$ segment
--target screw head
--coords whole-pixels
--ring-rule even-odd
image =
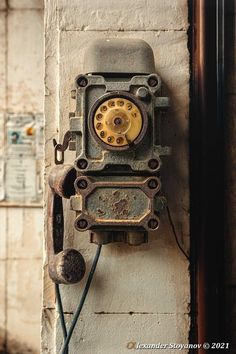
[[[140,87],[137,91],[136,95],[141,99],[145,100],[146,99],[149,97],[149,90],[145,87]]]
[[[149,168],[153,170],[157,169],[159,166],[159,161],[156,159],[150,159],[148,163]]]
[[[151,229],[153,229],[153,230],[158,228],[159,224],[157,219],[150,219],[148,223],[148,227]]]
[[[122,123],[122,118],[118,117],[117,116],[114,120],[114,124],[117,125],[121,125]]]
[[[77,167],[80,169],[87,169],[85,168],[89,165],[88,164],[87,160],[83,159],[79,159],[77,162]]]
[[[86,229],[88,225],[88,223],[85,219],[81,219],[77,221],[77,227],[80,229]]]
[[[81,76],[77,78],[76,81],[77,85],[80,87],[86,87],[88,83],[88,81],[86,77],[85,76]]]
[[[84,179],[79,179],[76,184],[79,189],[86,189],[88,185],[88,182]]]
[[[148,186],[150,189],[156,189],[158,187],[158,183],[156,179],[151,179],[150,181],[149,179]]]
[[[148,84],[150,87],[154,87],[158,85],[158,79],[155,75],[151,75],[148,79]]]

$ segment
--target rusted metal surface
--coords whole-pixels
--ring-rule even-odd
[[[76,178],[76,171],[73,166],[69,165],[64,165],[62,166],[56,166],[50,171],[49,180],[49,185],[52,190],[61,197],[69,199],[71,196],[75,194],[74,182]]]
[[[93,229],[102,228],[105,230],[111,229],[116,230],[122,230],[136,229],[142,231],[151,231],[156,230],[159,226],[158,210],[155,210],[155,198],[158,198],[158,194],[161,186],[160,181],[157,177],[151,177],[145,178],[141,181],[135,181],[129,180],[121,181],[101,181],[85,176],[79,176],[75,182],[76,196],[71,197],[71,206],[73,210],[77,211],[77,217],[75,221],[75,226],[77,230],[82,231]]]
[[[138,39],[113,38],[108,40],[105,38],[101,38],[95,40],[90,43],[86,50],[85,55],[86,60],[84,62],[84,72],[89,73],[117,73],[138,74],[136,73],[144,74],[151,73],[155,71],[154,55],[152,49],[145,41]]]
[[[92,243],[101,244],[106,244],[116,242],[121,242],[126,243],[132,246],[137,246],[142,244],[148,242],[148,233],[146,232],[124,231],[104,231],[94,230],[90,232],[90,240]]]
[[[70,130],[76,135],[76,156],[75,167],[79,173],[91,174],[104,172],[105,173],[110,172],[118,167],[120,175],[124,169],[129,173],[137,174],[142,173],[151,174],[156,173],[160,170],[161,164],[161,156],[170,154],[169,147],[161,145],[160,131],[161,121],[161,115],[164,109],[169,108],[169,98],[161,96],[161,90],[162,84],[161,79],[157,74],[139,76],[135,75],[128,79],[120,77],[111,79],[96,74],[94,75],[84,75],[88,84],[84,87],[78,87],[77,81],[73,92],[73,96],[76,100],[76,110],[73,117],[70,118]],[[126,97],[134,102],[140,109],[142,113],[143,121],[142,131],[133,144],[124,147],[113,147],[103,142],[98,137],[94,130],[93,123],[93,117],[96,110],[101,103],[108,98],[117,97]],[[149,160],[158,161],[155,168],[150,167]],[[146,95],[144,97],[138,93],[140,88],[145,89]],[[81,168],[81,161],[84,162]],[[152,84],[155,80],[155,85]],[[148,82],[151,82],[151,87]]]
[[[71,131],[67,131],[64,136],[62,144],[58,143],[57,143],[56,139],[53,139],[54,151],[54,161],[56,165],[63,164],[64,162],[64,153],[67,149],[74,138],[74,136],[72,132]],[[61,154],[60,158],[59,156],[58,152],[62,153]]]
[[[104,149],[114,151],[121,151],[136,147],[143,139],[146,133],[148,125],[148,121],[147,112],[145,106],[140,99],[138,99],[132,94],[126,92],[118,91],[114,91],[104,95],[96,101],[90,110],[89,115],[89,128],[90,132],[94,138]],[[128,145],[122,146],[112,146],[105,143],[98,137],[94,129],[94,121],[93,123],[95,113],[99,106],[104,102],[113,98],[128,99],[129,101],[134,103],[140,111],[142,116],[142,128],[140,133],[138,137],[132,142]]]
[[[73,192],[73,176],[75,179],[74,167],[68,166],[58,166],[53,169],[49,177],[49,181],[50,187],[48,192],[47,211],[48,215],[47,232],[47,239],[48,261],[49,273],[54,282],[68,284],[76,283],[83,278],[85,271],[85,263],[83,257],[77,250],[71,249],[63,249],[64,233],[64,221],[62,197],[69,198]]]
[[[70,114],[70,130],[65,134],[62,145],[53,140],[55,151],[55,162],[58,166],[52,169],[49,179],[50,186],[48,208],[49,219],[48,228],[49,269],[51,279],[57,282],[70,283],[79,281],[83,276],[85,269],[84,261],[77,250],[63,250],[64,227],[62,198],[70,198],[71,209],[76,211],[75,229],[82,232],[90,229],[90,241],[101,245],[112,242],[125,242],[131,245],[138,245],[148,241],[148,232],[156,231],[160,225],[159,216],[165,205],[164,199],[160,194],[161,183],[160,182],[161,156],[170,154],[169,147],[161,145],[161,136],[160,132],[162,113],[169,105],[169,98],[161,96],[161,78],[151,70],[144,73],[137,73],[127,75],[121,72],[111,77],[98,72],[91,74],[79,74],[75,80],[75,87],[71,93],[71,97],[76,100],[76,110]],[[111,40],[98,42],[102,45],[111,48],[111,54],[118,51],[125,63],[131,60],[132,52],[125,47],[123,41]],[[135,61],[138,66],[142,61],[146,68],[149,62],[143,62],[144,56],[153,62],[153,54],[148,44],[142,41],[135,41],[131,40],[129,45],[142,56]],[[74,167],[62,165],[64,161],[64,152],[68,147],[75,151]],[[121,46],[115,49],[115,43]],[[140,49],[135,46],[140,43]],[[107,57],[107,63],[111,61]]]

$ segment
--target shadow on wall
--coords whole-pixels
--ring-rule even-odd
[[[0,329],[0,354],[38,354],[38,351],[36,351],[32,349],[25,343],[20,342],[15,339],[11,338],[11,336],[8,331],[8,334],[6,334],[4,330]],[[5,342],[4,338],[8,338],[7,343]]]

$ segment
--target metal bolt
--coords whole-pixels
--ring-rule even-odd
[[[82,76],[78,77],[76,81],[78,86],[81,87],[86,87],[88,83],[88,81],[86,77]]]
[[[79,229],[86,229],[88,225],[88,222],[84,219],[80,219],[79,221],[78,219],[77,226]]]
[[[105,132],[103,131],[101,131],[100,135],[103,139],[105,136]]]
[[[108,143],[109,143],[113,142],[114,138],[111,136],[110,135],[107,139]]]
[[[159,165],[159,161],[155,159],[150,159],[152,160],[149,160],[148,164],[149,168],[155,170],[153,169],[157,169]]]
[[[158,85],[158,80],[156,76],[154,75],[153,75],[149,77],[148,80],[148,84],[150,87],[154,87]]]
[[[154,189],[158,187],[158,183],[156,179],[151,179],[150,181],[149,179],[148,185],[150,189]]]
[[[88,185],[87,181],[84,179],[79,179],[77,182],[77,187],[80,189],[86,189]]]
[[[77,162],[77,167],[80,169],[87,169],[85,168],[89,165],[88,164],[87,160],[83,159],[79,159]]]
[[[140,87],[137,91],[136,95],[140,98],[144,100],[149,96],[149,92],[147,88],[145,87]]]
[[[156,229],[157,228],[159,224],[157,220],[155,219],[150,219],[148,223],[148,227],[151,229]]]
[[[121,125],[122,123],[122,118],[118,117],[117,116],[114,120],[114,124],[117,125]]]

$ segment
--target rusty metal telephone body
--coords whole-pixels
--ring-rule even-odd
[[[62,198],[70,198],[70,206],[76,213],[74,225],[79,232],[90,230],[90,241],[101,245],[112,242],[125,242],[131,245],[138,245],[148,241],[148,233],[157,230],[159,226],[159,215],[164,206],[164,200],[160,193],[161,188],[160,175],[161,161],[160,156],[169,154],[169,148],[161,146],[161,112],[169,107],[169,98],[161,96],[161,79],[155,72],[153,51],[147,43],[141,40],[119,39],[102,39],[91,43],[85,53],[85,74],[77,76],[75,80],[75,88],[71,91],[72,98],[76,100],[76,111],[70,114],[70,130],[65,134],[63,144],[57,144],[55,140],[55,166],[48,177],[50,187],[48,205],[49,220],[48,225],[48,239],[49,273],[55,283],[75,283],[81,280],[85,271],[85,265],[82,255],[75,249],[63,249],[64,226]],[[68,148],[75,151],[75,160],[73,166],[64,165],[64,151]]]

